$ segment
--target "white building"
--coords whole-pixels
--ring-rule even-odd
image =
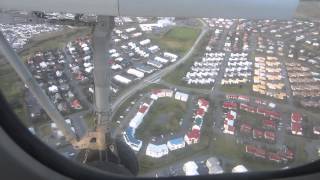
[[[159,46],[154,45],[154,46],[149,47],[148,50],[152,53],[154,53],[160,50]]]
[[[215,157],[211,157],[206,161],[206,165],[209,170],[209,174],[220,174],[224,172],[220,164],[219,160]]]
[[[127,73],[135,76],[138,78],[143,78],[144,77],[144,73],[135,69],[131,68],[130,67],[127,71]]]
[[[232,173],[241,173],[248,172],[248,169],[243,165],[239,165],[235,166],[232,170]]]
[[[179,137],[181,138],[177,138],[170,140],[167,142],[167,146],[170,151],[176,150],[182,148],[186,147],[185,146],[185,142],[183,137]]]
[[[192,176],[199,175],[198,170],[197,172],[198,167],[196,163],[193,161],[190,161],[186,162],[183,166],[183,171],[184,171],[186,176]]]
[[[146,155],[154,158],[160,158],[168,154],[169,151],[167,146],[166,144],[156,145],[149,143],[146,150]]]
[[[119,75],[116,75],[112,78],[118,82],[119,82],[123,84],[128,84],[132,82],[133,81],[123,76]]]
[[[174,62],[178,57],[178,56],[172,53],[166,52],[164,52],[164,57],[167,58],[171,59],[171,62]]]
[[[180,92],[176,92],[175,95],[175,99],[178,100],[185,102],[189,99],[188,98],[189,95],[185,93]]]
[[[143,46],[148,44],[152,42],[151,41],[150,39],[146,39],[139,42],[139,44]]]
[[[159,62],[163,64],[166,64],[170,61],[168,60],[163,58],[158,56],[157,55],[154,59],[154,60]]]

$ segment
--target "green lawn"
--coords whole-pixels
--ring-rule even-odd
[[[27,112],[24,101],[23,96],[24,85],[20,80],[20,79],[13,69],[12,69],[10,65],[5,63],[3,60],[0,67],[0,89],[3,94],[11,106],[14,110],[14,111],[25,125],[28,126],[30,125],[28,121],[27,120]]]
[[[191,57],[178,66],[177,66],[175,70],[163,77],[162,79],[170,83],[182,86],[191,87],[195,87],[193,86],[187,85],[182,79],[187,72],[188,71],[189,71],[191,66],[192,66],[194,61],[200,61],[205,49],[204,47],[207,45],[210,38],[210,34],[208,32],[202,39],[199,43],[197,47],[195,49]],[[207,87],[210,88],[211,90],[211,87]]]
[[[285,135],[285,144],[292,148],[295,153],[295,158],[292,164],[289,165],[294,166],[298,166],[304,164],[308,162],[307,154],[305,151],[305,147],[307,142],[306,138],[301,137],[297,136],[289,135]]]
[[[23,50],[19,53],[21,57],[26,57],[31,56],[36,52],[40,50],[46,50],[59,48],[63,48],[65,47],[67,42],[74,40],[79,37],[82,37],[89,34],[90,36],[90,29],[92,28],[86,27],[82,27],[80,28],[72,28],[74,29],[67,28],[62,31],[49,33],[41,34],[31,39],[30,41]]]
[[[200,29],[196,28],[186,27],[174,27],[161,37],[153,37],[153,39],[156,43],[160,45],[160,48],[170,52],[179,54],[180,56],[185,54],[192,46],[196,39],[200,33]]]
[[[242,85],[222,85],[222,87],[220,88],[222,92],[229,93],[237,94],[250,95],[251,89],[251,85],[249,84],[244,84]]]
[[[147,140],[149,137],[154,136],[159,136],[163,134],[168,134],[171,132],[175,132],[179,130],[180,129],[180,125],[179,123],[185,112],[187,107],[186,108],[186,103],[184,103],[180,101],[175,100],[172,98],[164,97],[166,98],[161,98],[154,102],[154,103],[151,107],[151,108],[145,117],[143,122],[138,128],[136,132],[137,133],[137,137],[138,139]],[[160,122],[159,118],[164,118],[166,122]]]
[[[263,125],[262,121],[266,119],[267,119],[267,118],[257,114],[251,113],[245,111],[239,110],[238,113],[238,117],[236,118],[241,120],[241,122],[245,122],[250,124],[251,125],[255,128],[262,128],[262,123]]]

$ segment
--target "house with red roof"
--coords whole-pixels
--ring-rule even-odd
[[[268,120],[263,120],[263,127],[265,128],[272,129],[276,129],[276,124],[274,120],[266,119]]]
[[[320,126],[314,126],[313,129],[313,133],[316,135],[320,135]]]
[[[257,147],[255,152],[255,156],[258,157],[265,159],[266,157],[266,150],[265,150],[261,148],[259,148]]]
[[[226,99],[234,99],[234,100],[238,99],[238,95],[227,94],[226,97]]]
[[[291,133],[294,135],[303,135],[302,130],[302,125],[299,123],[297,123],[291,122]]]
[[[275,132],[271,131],[265,131],[264,134],[264,138],[268,140],[275,141],[276,137]]]
[[[237,109],[237,103],[233,102],[224,102],[223,104],[223,108],[231,110],[229,109]]]
[[[255,113],[256,113],[256,108],[243,103],[240,103],[240,109],[248,112]]]
[[[82,107],[79,100],[78,99],[74,99],[71,103],[71,107],[74,109],[79,109],[77,110],[82,109]]]
[[[274,161],[275,162],[280,163],[282,159],[280,155],[276,153],[269,152],[268,154],[268,158],[270,161]]]
[[[204,117],[205,113],[205,110],[201,108],[198,108],[196,112],[196,117],[202,117],[200,118]]]
[[[298,112],[293,112],[291,115],[291,121],[294,123],[301,123],[302,121],[302,115]]]
[[[138,112],[143,113],[141,114],[146,114],[149,107],[145,105],[143,105],[139,108]]]
[[[265,133],[261,130],[257,129],[253,129],[253,138],[255,139],[259,139],[263,138],[264,134]]]
[[[196,128],[193,128],[192,131],[188,132],[185,136],[184,138],[185,142],[189,145],[194,144],[199,142],[200,136],[200,130]]]
[[[271,117],[271,118],[280,120],[281,118],[281,114],[279,112],[273,111],[268,110],[266,113],[266,116]]]
[[[207,101],[207,100],[203,98],[199,98],[198,100],[198,104],[199,108],[201,108],[205,110],[207,113],[207,111],[209,107],[209,101]]]
[[[252,145],[246,145],[245,147],[246,153],[248,153],[254,155],[256,150],[256,147]]]
[[[240,95],[238,97],[239,102],[240,101],[249,102],[250,100],[248,96]]]
[[[226,125],[225,124],[223,133],[228,134],[234,135],[235,131],[235,127],[234,126]]]
[[[240,132],[245,133],[250,133],[252,129],[252,126],[250,124],[244,123],[242,124],[241,124],[240,128]]]
[[[288,148],[286,148],[281,154],[284,159],[287,160],[292,160],[294,157],[294,152]]]
[[[223,131],[224,133],[234,135],[235,131],[234,121],[235,121],[237,114],[235,111],[229,111],[226,115],[224,122],[224,131]]]

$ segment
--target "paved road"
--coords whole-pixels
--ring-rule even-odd
[[[159,71],[158,71],[151,75],[145,78],[141,81],[137,83],[137,84],[121,94],[112,104],[112,116],[114,115],[118,107],[128,98],[139,90],[142,89],[152,83],[152,80],[156,80],[164,76],[168,73],[172,71],[178,66],[183,63],[190,58],[202,39],[208,31],[209,29],[205,23],[203,23],[204,25],[200,34],[195,42],[188,52],[179,60],[175,63]]]

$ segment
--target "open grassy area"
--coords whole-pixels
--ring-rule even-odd
[[[238,110],[238,115],[237,119],[239,119],[242,121],[240,122],[245,122],[250,124],[251,125],[255,128],[262,128],[262,123],[263,125],[262,121],[269,118],[264,117],[261,115],[240,110],[239,112]]]
[[[208,32],[202,39],[198,45],[195,49],[195,50],[191,57],[181,64],[173,71],[162,78],[164,80],[170,83],[182,86],[191,87],[193,87],[188,85],[182,80],[182,79],[187,72],[188,71],[189,71],[191,66],[192,66],[194,61],[200,60],[202,55],[205,50],[205,48],[204,48],[208,43],[210,35]]]
[[[49,33],[41,34],[31,39],[30,41],[22,51],[20,51],[19,55],[23,57],[26,57],[31,56],[36,52],[42,50],[54,49],[59,48],[64,48],[67,42],[74,40],[79,37],[81,37],[87,35],[91,33],[91,28],[89,27],[79,27],[75,28],[66,28],[62,31]]]
[[[153,39],[156,43],[160,45],[160,48],[170,52],[179,54],[180,56],[185,54],[192,46],[196,39],[200,33],[200,29],[196,28],[186,27],[174,27],[161,37],[154,37]]]
[[[14,111],[17,115],[22,121],[26,126],[30,125],[28,121],[27,120],[27,110],[24,101],[23,90],[24,92],[24,85],[20,80],[20,79],[13,69],[12,70],[11,66],[4,61],[0,59],[0,89],[3,94],[11,106],[14,110]]]
[[[223,92],[228,93],[237,94],[250,95],[251,89],[251,85],[249,84],[244,84],[242,85],[225,85],[221,86],[220,90]]]
[[[307,142],[307,139],[306,138],[297,136],[289,135],[286,134],[285,137],[285,144],[289,146],[288,147],[292,148],[295,153],[295,158],[291,165],[289,166],[298,166],[303,164],[308,163],[308,159],[307,154],[305,151],[305,147]]]
[[[148,113],[145,117],[143,122],[139,127],[136,132],[138,139],[146,140],[147,139],[153,136],[159,136],[163,134],[168,134],[171,132],[175,132],[179,130],[180,128],[180,124],[179,124],[186,110],[186,103],[184,103],[180,101],[175,100],[172,98],[164,97],[166,98],[161,98],[154,102],[154,103]]]

